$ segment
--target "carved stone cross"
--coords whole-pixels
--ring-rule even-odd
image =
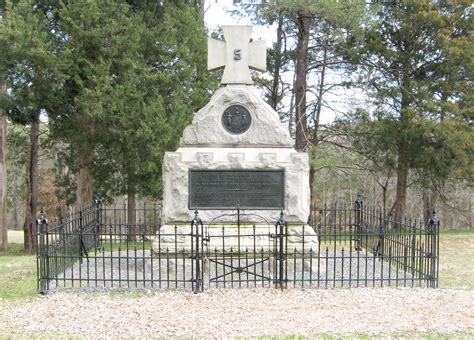
[[[253,84],[249,67],[261,71],[266,71],[266,44],[264,40],[259,40],[254,42],[250,42],[250,38],[252,29],[251,25],[223,25],[222,29],[224,33],[225,42],[209,38],[208,41],[208,70],[224,67],[224,71],[221,84]]]

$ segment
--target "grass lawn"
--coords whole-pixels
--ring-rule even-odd
[[[460,231],[452,231],[442,232],[440,236],[440,254],[439,277],[439,286],[442,288],[457,288],[474,289],[474,229]]]
[[[0,303],[7,301],[33,298],[37,295],[36,280],[36,256],[23,253],[23,231],[8,231],[9,242],[9,249],[6,251],[0,251]]]

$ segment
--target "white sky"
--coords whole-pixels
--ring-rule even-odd
[[[232,17],[228,11],[237,9],[232,0],[206,0],[205,5],[205,22],[210,32],[222,25],[237,24],[246,24],[253,25],[249,17],[236,18]],[[338,90],[334,92],[323,95],[323,101],[327,102],[330,107],[339,112],[347,112],[352,109],[354,104],[362,105],[367,100],[365,95],[361,90],[355,89],[350,90]],[[276,37],[276,27],[274,26],[253,26],[252,39],[255,40],[262,39],[266,41],[267,47],[271,47],[273,41]],[[332,122],[337,115],[334,111],[323,107],[320,119],[320,124],[326,124]],[[326,81],[339,82],[340,74],[327,75]],[[318,81],[311,75],[309,81],[314,82]],[[308,94],[308,102],[314,99]],[[289,104],[290,98],[286,98]],[[291,82],[291,78],[287,81]]]

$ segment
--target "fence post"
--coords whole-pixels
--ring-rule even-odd
[[[430,253],[429,255],[431,260],[430,263],[430,274],[429,279],[431,288],[438,288],[439,259],[439,233],[440,221],[433,209],[433,213],[428,223],[429,244],[429,248]]]
[[[201,262],[202,257],[200,253],[200,238],[199,227],[203,228],[203,224],[200,218],[197,209],[194,213],[194,217],[191,223],[191,241],[193,243],[192,236],[195,236],[195,254],[191,255],[195,262],[195,279],[193,280],[193,284],[195,281],[194,292],[196,294],[203,291],[203,284],[201,268]]]
[[[382,214],[380,212],[379,217],[379,237],[378,252],[382,257],[382,258],[386,255],[385,250],[385,225]]]
[[[280,217],[276,223],[275,228],[276,226],[276,234],[278,242],[279,247],[278,248],[278,272],[276,276],[277,278],[277,282],[276,287],[280,287],[282,291],[287,286],[283,283],[286,283],[286,277],[283,275],[285,274],[284,267],[284,262],[286,259],[286,242],[285,242],[287,234],[287,223],[284,218],[284,214],[282,210],[280,216]],[[303,250],[304,248],[304,242],[303,244]]]
[[[415,223],[410,223],[410,233],[411,243],[410,248],[411,246],[411,262],[410,266],[411,268],[412,280],[414,279],[416,271],[416,266],[415,268],[416,262],[416,243],[417,233],[416,229],[417,225],[416,226],[416,221],[415,219]],[[420,228],[420,236],[422,231],[421,230],[421,225]]]
[[[82,266],[85,248],[83,236],[83,213],[82,209],[80,210],[79,211],[79,249],[80,259],[80,263]]]
[[[38,290],[40,294],[45,295],[49,290],[49,278],[50,268],[48,240],[48,222],[44,214],[44,208],[42,208],[40,212],[40,217],[35,221],[39,228],[38,237],[37,258],[38,256]]]
[[[361,246],[362,230],[361,226],[362,222],[363,214],[362,216],[363,202],[360,194],[358,194],[356,199],[355,202],[355,222],[356,226],[355,245],[355,250],[359,252],[362,248]]]
[[[102,227],[101,214],[102,216],[102,198],[98,195],[96,195],[94,202],[96,213],[95,220],[96,218],[96,231],[94,234],[95,239],[94,242],[95,247],[100,247],[100,238]]]

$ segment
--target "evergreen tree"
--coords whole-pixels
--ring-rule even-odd
[[[91,204],[93,191],[98,191],[110,197],[120,194],[128,194],[130,204],[129,223],[134,224],[134,204],[136,194],[159,197],[161,190],[161,160],[164,150],[174,150],[185,126],[190,122],[192,112],[203,106],[217,83],[209,77],[205,69],[205,32],[202,17],[202,5],[201,1],[183,2],[166,2],[144,1],[136,2],[79,0],[65,3],[24,0],[12,6],[12,19],[2,27],[2,41],[7,48],[4,65],[12,92],[2,102],[12,115],[30,122],[38,122],[39,113],[47,114],[52,138],[61,145],[58,161],[69,168],[61,183],[72,184],[70,174],[76,174],[76,205]],[[75,191],[73,185],[68,192]]]
[[[0,250],[6,249],[8,246],[8,237],[6,221],[6,199],[7,195],[6,190],[7,186],[6,183],[7,177],[5,157],[6,145],[6,116],[4,111],[0,106]],[[4,81],[4,75],[0,67],[0,96],[4,96],[6,93],[6,85]],[[0,0],[0,19],[3,23],[5,19],[6,12],[4,0]]]
[[[465,62],[472,59],[473,45],[469,30],[472,14],[472,7],[468,1],[446,2],[427,1],[423,2],[401,1],[371,7],[371,22],[366,26],[364,44],[352,54],[353,61],[362,67],[362,78],[368,87],[376,109],[373,119],[364,114],[356,114],[351,123],[353,129],[358,129],[355,145],[367,155],[377,155],[378,161],[396,168],[397,175],[396,198],[392,209],[397,219],[405,213],[410,170],[418,177],[418,182],[423,187],[439,188],[455,169],[461,169],[465,176],[472,179],[472,158],[473,144],[468,112],[472,112],[472,105],[468,98],[472,97],[472,87],[468,85],[472,76],[472,63]]]
[[[314,182],[316,166],[314,159],[318,157],[316,147],[323,138],[320,135],[320,119],[325,103],[324,99],[329,92],[346,85],[329,81],[327,73],[341,73],[347,68],[351,60],[345,57],[347,53],[362,32],[359,27],[364,11],[363,5],[343,2],[318,2],[303,0],[297,1],[267,1],[258,6],[252,5],[243,6],[248,10],[253,9],[257,24],[277,22],[277,33],[276,42],[269,54],[269,70],[271,74],[271,79],[266,81],[264,77],[258,79],[266,90],[268,100],[274,109],[281,109],[281,99],[291,91],[292,97],[289,118],[290,133],[294,122],[295,149],[310,152],[311,160],[310,182],[312,201],[317,199],[314,190]],[[280,75],[289,70],[293,73],[294,84],[287,85],[291,90],[286,90]],[[280,117],[285,115],[280,111]]]
[[[49,14],[40,6],[35,6],[34,1],[23,1],[6,8],[8,15],[7,20],[3,20],[0,29],[0,44],[5,47],[0,52],[2,72],[5,76],[10,93],[2,96],[1,104],[13,122],[30,125],[30,146],[28,151],[27,170],[27,203],[24,227],[24,248],[29,252],[33,252],[36,247],[36,205],[38,190],[38,175],[39,117],[42,112],[49,112],[54,100],[54,93],[58,86],[58,61],[54,53],[51,53],[52,40],[53,34],[44,23]]]
[[[23,217],[21,213],[24,210],[23,206],[26,196],[26,171],[25,167],[27,162],[27,151],[29,148],[29,128],[19,124],[8,123],[7,146],[7,151],[8,155],[7,160],[7,165],[9,174],[8,189],[8,208],[11,213],[12,221],[11,225],[9,227],[13,229],[20,229],[22,226],[21,222]]]
[[[175,150],[183,129],[191,120],[191,114],[205,104],[211,92],[209,76],[205,69],[206,65],[205,44],[206,35],[196,7],[165,2],[158,12],[136,12],[135,17],[138,22],[120,25],[123,31],[131,30],[114,43],[117,54],[105,68],[99,64],[96,73],[97,86],[83,100],[89,111],[94,113],[96,124],[101,132],[96,141],[98,146],[94,168],[94,176],[97,189],[107,196],[121,195],[126,194],[128,198],[128,219],[130,225],[134,225],[135,198],[137,194],[159,198],[162,190],[161,171],[163,152]]]

